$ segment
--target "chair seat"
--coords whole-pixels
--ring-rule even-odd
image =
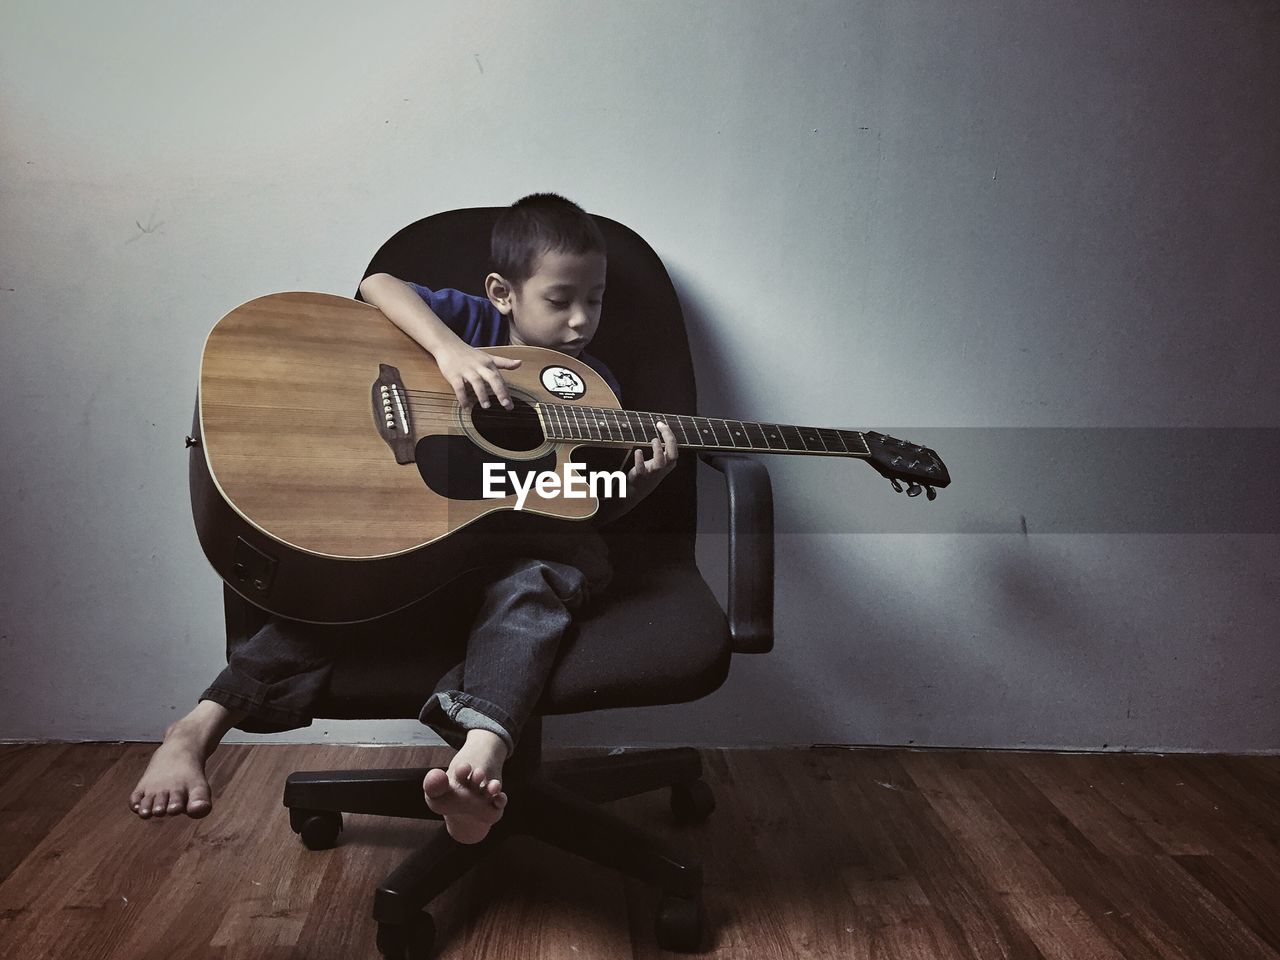
[[[620,564],[602,602],[582,610],[562,642],[561,653],[537,711],[544,715],[692,701],[716,690],[727,676],[732,651],[725,614],[691,558],[639,565]],[[466,633],[477,605],[459,600],[475,586],[467,579],[393,616],[359,627],[345,653],[335,663],[328,692],[315,715],[338,719],[415,718],[441,676],[462,659]],[[680,611],[679,621],[672,621],[671,611]]]

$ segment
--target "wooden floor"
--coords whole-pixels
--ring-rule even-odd
[[[617,802],[613,809],[702,857],[715,958],[1059,958],[1280,960],[1280,758],[1031,754],[957,751],[823,750],[707,751],[703,758],[720,807],[704,825],[672,827],[663,793]],[[124,803],[151,750],[146,744],[0,746],[0,955],[25,958],[374,958],[371,893],[406,846],[440,824],[350,817],[338,849],[310,853],[289,830],[279,794],[291,770],[443,763],[444,754],[420,749],[274,745],[222,747],[211,765],[216,810],[205,820],[138,821]],[[528,840],[516,840],[434,904],[441,958],[651,958],[661,955],[652,934],[653,893],[644,886]]]

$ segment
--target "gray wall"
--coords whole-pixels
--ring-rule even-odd
[[[1276,636],[1280,574],[1273,493],[1280,408],[1276,360],[1280,4],[1265,3],[688,2],[633,4],[6,4],[0,26],[0,311],[3,317],[0,497],[0,738],[149,739],[186,708],[221,664],[219,591],[190,526],[183,447],[203,337],[223,312],[261,293],[298,288],[349,294],[371,252],[400,225],[439,209],[507,203],[529,190],[555,189],[642,232],[668,262],[689,315],[705,413],[882,430],[936,447],[956,477],[935,503],[905,499],[861,463],[772,459],[779,516],[777,651],[738,660],[724,689],[696,705],[555,720],[547,731],[559,743],[855,743],[1255,751],[1280,749]],[[414,723],[330,723],[299,733],[299,739],[431,741]],[[709,533],[701,552],[710,576],[720,572],[723,541]]]

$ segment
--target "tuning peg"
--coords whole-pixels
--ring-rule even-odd
[[[920,484],[912,481],[908,487],[906,492],[908,497],[917,497],[923,490]]]
[[[933,487],[929,485],[925,485],[927,499],[931,501],[935,500],[937,496],[937,492]]]
[[[904,491],[902,487],[896,478],[889,478],[889,482],[895,491],[900,493]]]

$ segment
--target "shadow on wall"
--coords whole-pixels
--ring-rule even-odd
[[[787,716],[764,721],[781,740],[812,743],[815,731],[854,730],[859,743],[1044,745],[1066,735],[1094,747],[1115,742],[1125,711],[1099,717],[1096,704],[1079,695],[1105,670],[1117,677],[1124,661],[1113,639],[1142,631],[1119,610],[1098,602],[1065,557],[1025,540],[1027,549],[1011,555],[1009,537],[957,536],[959,526],[1007,530],[1008,518],[967,514],[963,523],[946,520],[935,530],[948,537],[858,537],[869,549],[849,555],[849,537],[778,530],[777,647],[761,670],[739,657],[734,668],[734,701],[760,704],[786,702]],[[690,283],[674,271],[698,377],[700,413],[753,409],[750,379],[736,376],[714,333],[718,326]],[[808,490],[778,484],[780,458],[767,457],[779,517],[803,513]],[[895,540],[915,556],[926,542],[938,550],[939,571],[880,561]],[[705,496],[699,501],[703,531],[724,530],[722,498]],[[706,576],[718,590],[724,573],[718,547]],[[869,501],[840,505],[849,512],[884,509]],[[938,586],[958,592],[954,597],[939,597]]]

